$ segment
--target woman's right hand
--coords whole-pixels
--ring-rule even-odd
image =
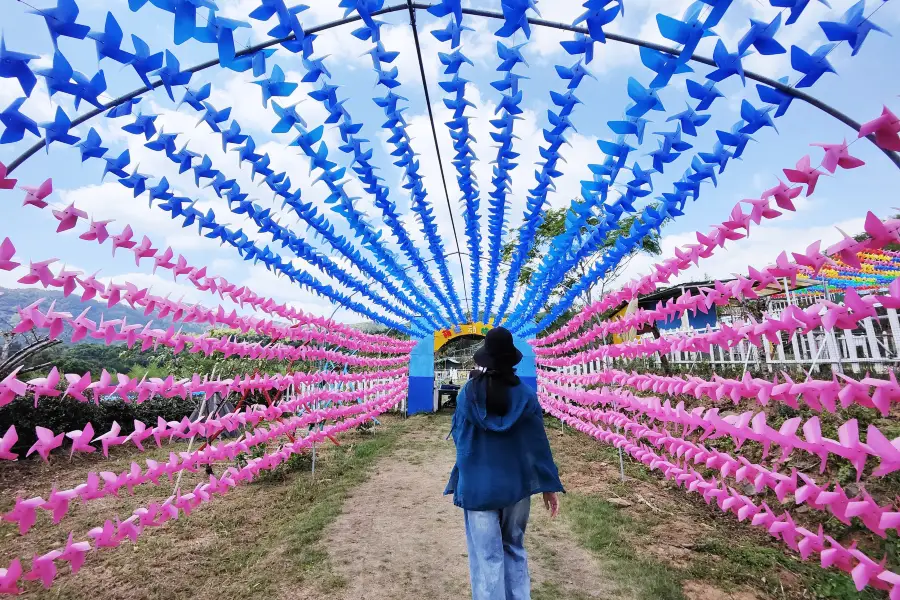
[[[554,518],[558,515],[559,509],[559,503],[558,494],[555,492],[543,492],[543,500],[545,508],[550,511],[550,517]]]

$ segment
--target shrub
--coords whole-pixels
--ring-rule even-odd
[[[49,428],[57,434],[81,428],[90,421],[97,435],[109,430],[114,421],[119,423],[124,435],[134,430],[134,420],[139,420],[150,426],[155,426],[157,418],[161,416],[168,421],[177,420],[190,415],[194,407],[193,403],[179,398],[155,398],[139,404],[125,402],[120,399],[104,400],[98,404],[81,402],[72,398],[42,399],[38,406],[34,407],[33,396],[18,398],[8,405],[0,409],[0,434],[5,433],[10,426],[14,424],[18,435],[18,441],[13,450],[23,456],[36,440],[35,426]]]

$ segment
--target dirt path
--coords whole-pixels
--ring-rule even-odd
[[[326,544],[335,572],[347,583],[331,597],[375,600],[404,598],[459,599],[469,596],[468,565],[461,511],[442,492],[454,460],[453,444],[445,440],[450,420],[441,417],[426,418],[409,430],[399,442],[395,453],[379,462],[370,478],[356,489],[345,503],[343,512],[331,529]],[[591,598],[630,598],[605,577],[603,566],[588,552],[576,544],[564,520],[551,522],[536,498],[525,544],[529,550],[535,600],[550,598],[579,600]]]

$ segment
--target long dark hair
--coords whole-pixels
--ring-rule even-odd
[[[490,415],[503,416],[508,412],[510,407],[509,388],[519,385],[520,381],[513,367],[500,370],[489,369],[482,371],[473,371],[470,375],[479,394],[485,398],[486,413]]]

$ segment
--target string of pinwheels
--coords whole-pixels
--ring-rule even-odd
[[[673,48],[604,31],[626,12],[621,0],[588,0],[572,25],[541,21],[534,0],[501,0],[501,13],[461,6],[461,0],[388,5],[382,0],[338,0],[344,19],[317,27],[304,27],[306,6],[261,0],[245,21],[225,18],[212,0],[132,0],[128,9],[151,18],[172,13],[175,45],[192,40],[215,48],[215,59],[186,68],[175,54],[131,36],[134,52],[123,49],[124,32],[111,12],[97,31],[82,23],[75,0],[58,0],[55,8],[32,8],[51,34],[52,66],[32,70],[36,57],[0,47],[0,75],[24,94],[0,114],[2,144],[23,141],[26,133],[42,139],[0,171],[0,189],[15,189],[15,169],[41,148],[70,145],[116,180],[124,196],[142,199],[177,222],[331,302],[416,340],[468,320],[504,325],[531,339],[573,306],[578,296],[635,250],[647,234],[684,215],[707,181],[716,186],[727,165],[799,98],[853,128],[900,166],[900,120],[888,110],[863,125],[802,91],[833,70],[828,58],[844,41],[857,56],[869,32],[882,32],[863,2],[819,25],[832,45],[789,49],[797,81],[774,80],[746,70],[741,62],[751,49],[765,56],[788,53],[777,34],[803,17],[808,1],[771,0],[782,11],[769,23],[753,21],[732,52],[719,40],[711,59],[694,54],[732,7],[730,0],[704,0],[689,7],[681,19],[658,15],[658,30]],[[703,378],[629,371],[616,361],[648,362],[651,355],[772,344],[820,329],[852,330],[881,311],[900,309],[896,257],[884,248],[900,240],[900,222],[866,213],[864,239],[847,237],[823,251],[820,243],[720,282],[611,322],[595,322],[598,315],[647,293],[749,234],[751,229],[792,210],[799,194],[813,195],[820,175],[864,166],[850,149],[855,141],[821,145],[824,155],[817,163],[808,155],[782,171],[787,180],[733,207],[729,217],[642,276],[581,311],[556,332],[532,341],[538,366],[539,399],[548,413],[626,454],[781,540],[805,559],[816,553],[823,567],[847,571],[860,591],[868,585],[900,594],[900,578],[874,555],[805,527],[801,511],[777,513],[735,486],[746,483],[849,523],[855,517],[876,537],[900,528],[897,506],[864,490],[853,494],[819,476],[782,468],[789,458],[805,455],[820,458],[820,472],[847,462],[861,483],[900,470],[900,441],[887,439],[884,426],[863,427],[840,412],[849,407],[889,415],[900,394],[895,378],[799,380],[786,375]],[[25,261],[9,237],[0,244],[0,269],[14,274],[21,285],[75,295],[85,309],[75,316],[44,300],[20,308],[17,330],[137,348],[199,353],[219,360],[262,359],[268,371],[225,376],[197,372],[185,378],[72,373],[53,366],[45,376],[26,380],[17,370],[0,381],[0,407],[25,396],[37,403],[94,401],[112,395],[140,402],[205,394],[242,396],[234,411],[212,417],[119,425],[98,433],[90,422],[67,432],[38,427],[27,450],[18,446],[23,430],[10,427],[0,439],[0,458],[13,461],[33,453],[52,461],[65,453],[112,453],[203,436],[206,445],[118,473],[107,472],[47,497],[19,498],[3,518],[26,536],[45,511],[56,524],[64,520],[71,500],[92,501],[204,466],[224,468],[207,482],[103,524],[25,562],[14,556],[0,572],[0,593],[15,593],[29,580],[52,586],[64,562],[75,572],[90,552],[132,540],[300,453],[401,404],[408,393],[409,361],[416,341],[368,334],[283,304],[158,244],[132,224],[113,225],[106,215],[90,215],[79,202],[52,206],[53,181],[22,186],[29,212],[51,207],[57,234],[76,230],[80,239],[184,280],[205,302],[178,302],[131,281],[89,276],[49,259]],[[442,21],[431,33],[442,45],[439,87],[445,109],[460,210],[452,207],[440,150],[436,157],[455,235],[454,212],[462,217],[469,270],[463,269],[460,241],[454,238],[463,284],[459,292],[423,169],[407,118],[397,49],[390,47],[380,15],[409,12],[435,147],[440,148],[414,15],[424,9]],[[582,200],[571,202],[563,231],[540,258],[528,284],[517,284],[557,185],[583,82],[590,77],[598,43],[637,44],[642,64],[653,72],[649,83],[628,79],[629,104],[598,145],[603,159],[590,158],[581,185]],[[551,26],[573,33],[561,46],[575,64],[558,66],[531,190],[512,240],[512,176],[522,151],[514,127],[524,111],[520,64],[528,66],[515,36],[531,37],[532,26]],[[841,303],[827,299],[711,330],[606,344],[608,337],[759,296],[760,288],[805,275],[845,284]],[[316,33],[346,23],[357,23],[351,35],[367,45],[377,79],[374,103],[386,120],[372,132],[384,139],[401,183],[397,191],[380,175],[374,144],[363,137],[364,123],[351,116]],[[495,149],[485,216],[478,179],[470,84],[464,18],[496,19],[496,117],[490,122]],[[310,162],[309,174],[276,170],[269,152],[232,117],[233,106],[213,105],[214,83],[198,84],[193,75],[213,67],[253,73],[265,115],[277,119],[270,133]],[[214,134],[273,196],[266,208],[225,162],[192,150],[182,134],[167,132],[145,108],[144,94],[160,88]],[[712,150],[689,155],[690,141],[708,124],[726,79],[756,80],[761,107],[745,99],[738,123],[721,131]],[[141,173],[130,152],[101,138],[99,124],[80,138],[74,128],[99,116],[166,161],[191,178],[196,196],[184,194],[163,175]],[[73,69],[57,38],[94,41],[99,65],[116,63],[135,72],[144,87],[110,99],[102,69],[90,77]],[[51,121],[39,124],[22,112],[40,77],[50,95],[65,94],[94,108],[75,118],[58,106]],[[541,311],[566,275],[585,258],[596,255],[627,214],[637,216],[632,227],[542,316]],[[790,418],[776,429],[757,405],[773,403],[839,415],[838,440],[825,437],[819,415]],[[660,95],[702,63],[713,71],[685,82],[692,101],[683,112],[667,114]],[[108,318],[103,310],[121,303],[176,324],[162,329]],[[647,161],[638,161],[651,111],[664,113],[675,129],[662,132]],[[686,170],[670,191],[652,200],[655,177],[684,156]],[[189,322],[263,335],[265,342],[177,329]],[[264,43],[239,47],[235,35],[254,21],[272,26]],[[313,120],[306,106],[287,103],[302,83],[324,116]],[[245,227],[232,227],[219,207],[200,209],[207,187]],[[240,468],[223,465],[253,447],[266,450]],[[704,400],[755,403],[727,414]],[[324,191],[325,211],[301,183],[308,179]],[[298,55],[301,73],[285,69],[285,53]],[[501,253],[511,243],[509,271],[500,275]],[[734,442],[726,452],[706,442],[721,436]],[[242,406],[249,394],[263,394],[266,405]],[[334,126],[341,141],[330,148],[325,129]],[[417,234],[397,206],[407,200]],[[742,454],[743,444],[762,450],[751,460]],[[239,430],[238,439],[218,442],[217,435]],[[874,293],[856,292],[857,280]]]
[[[451,298],[455,295],[444,260],[445,256],[436,233],[430,211],[423,202],[426,195],[418,171],[417,163],[409,158],[412,154],[412,150],[408,143],[399,144],[409,136],[399,130],[405,131],[402,122],[392,118],[385,126],[394,130],[393,143],[398,144],[399,154],[405,154],[408,158],[397,161],[404,167],[413,197],[412,208],[422,220],[424,231],[446,290],[439,290],[431,278],[430,273],[408,237],[400,233],[399,222],[392,207],[386,204],[383,193],[375,192],[376,197],[382,206],[386,223],[392,230],[400,246],[425,280],[429,291],[441,304],[440,308],[420,293],[411,280],[406,277],[405,269],[395,269],[396,265],[375,238],[371,228],[365,222],[360,220],[361,215],[352,208],[352,203],[342,190],[337,190],[333,195],[334,202],[341,202],[341,211],[347,212],[346,216],[351,227],[366,247],[373,251],[381,264],[389,269],[390,274],[400,278],[403,289],[413,296],[414,300],[425,309],[426,320],[437,317],[439,322],[432,322],[430,326],[447,325],[446,321],[439,320],[449,317],[459,319],[461,315],[457,298],[454,302]],[[564,140],[561,136],[571,127],[571,122],[566,123],[577,100],[572,92],[589,72],[584,65],[590,62],[593,55],[593,43],[604,42],[606,37],[601,29],[619,14],[620,5],[611,2],[612,7],[593,13],[595,3],[589,3],[589,11],[575,22],[586,21],[588,26],[587,33],[578,33],[574,41],[564,43],[564,47],[569,54],[581,56],[579,62],[572,68],[560,67],[558,71],[561,77],[568,81],[569,90],[564,98],[558,94],[552,97],[555,102],[562,101],[560,113],[553,117],[560,121],[554,125],[554,129],[545,131],[545,136],[551,137],[551,146],[542,149],[543,155],[553,157],[557,155],[561,144]],[[553,286],[546,276],[549,264],[558,264],[559,253],[564,252],[589,212],[592,206],[605,203],[606,191],[599,194],[595,191],[586,195],[593,200],[587,203],[584,209],[571,219],[566,234],[557,238],[553,247],[537,270],[537,275],[526,290],[513,315],[507,320],[507,324],[517,328],[522,327],[544,303],[534,298],[545,298]],[[233,30],[247,24],[217,17],[214,10],[210,6],[210,15],[202,32],[194,35],[199,41],[217,44],[219,63],[226,67],[241,70],[253,68],[255,72],[265,72],[265,58],[273,52],[269,48],[250,47],[240,52],[235,52],[233,37]],[[383,85],[389,89],[389,95],[379,101],[388,116],[399,115],[396,102],[399,98],[391,90],[398,85],[396,67],[386,71],[381,67],[383,63],[390,63],[396,57],[396,53],[385,50],[378,39],[378,25],[374,18],[378,14],[399,9],[396,7],[385,7],[379,2],[360,2],[346,4],[348,14],[355,10],[358,18],[364,22],[366,26],[353,33],[362,39],[371,39],[376,45],[372,52],[373,59],[379,76],[379,85]],[[306,81],[317,81],[322,75],[327,76],[328,72],[322,59],[312,59],[314,35],[306,35],[296,16],[300,9],[293,14],[271,7],[267,7],[251,14],[251,18],[268,19],[274,16],[278,18],[279,25],[272,30],[272,35],[284,34],[291,39],[279,40],[270,44],[279,43],[289,50],[303,53],[304,66],[308,67]],[[750,31],[741,40],[738,56],[724,54],[718,49],[712,61],[717,67],[711,82],[744,73],[740,65],[740,57],[749,47],[764,48],[766,53],[776,53],[784,50],[774,39],[774,35],[780,25],[781,20],[780,16],[770,24],[752,23]],[[679,53],[664,54],[654,50],[647,45],[642,48],[642,60],[657,71],[657,78],[650,87],[641,92],[632,86],[632,92],[638,94],[637,100],[644,96],[648,97],[674,74],[688,70],[687,63],[690,53],[685,51],[694,49],[699,38],[691,39]],[[323,83],[323,88],[311,94],[313,98],[325,104],[334,122],[340,120],[342,137],[346,143],[346,147],[353,151],[355,155],[366,154],[362,147],[354,142],[353,133],[358,130],[358,124],[353,123],[345,109],[333,94],[333,87]],[[869,30],[878,30],[877,26],[872,25],[861,13],[860,6],[855,6],[840,23],[831,23],[826,29],[828,35],[838,40],[850,41],[855,54]],[[727,7],[725,2],[720,6],[714,3],[709,15],[700,23],[700,8],[693,7],[682,22],[660,16],[660,26],[671,39],[681,42],[685,32],[677,29],[693,22],[702,25],[701,30],[707,34],[722,17]],[[520,232],[520,243],[512,261],[513,267],[507,275],[507,282],[511,282],[512,274],[517,273],[523,256],[522,250],[530,247],[529,238],[534,236],[531,232],[538,224],[542,215],[543,202],[540,197],[545,199],[549,186],[545,187],[541,184],[535,189],[538,198],[529,207],[524,221],[525,226]],[[652,211],[636,223],[636,229],[632,228],[634,235],[624,239],[622,244],[616,248],[609,258],[597,264],[591,277],[584,277],[577,289],[583,289],[587,284],[587,280],[594,279],[603,266],[613,265],[640,240],[641,234],[649,231],[647,223],[657,222],[657,227],[661,222],[658,218],[657,207],[652,206],[645,210]],[[480,227],[475,226],[478,221],[477,197],[474,193],[474,181],[465,176],[461,180],[463,194],[470,254],[480,254],[476,251],[480,245]],[[456,49],[463,31],[461,22],[464,12],[480,12],[471,10],[465,11],[456,2],[450,1],[430,8],[436,14],[453,16],[447,27],[438,33]],[[533,7],[513,3],[504,3],[504,18],[507,23],[497,34],[502,37],[511,35],[520,29],[529,35],[530,30],[527,14]],[[103,56],[125,60],[128,56],[120,49],[121,39],[117,34],[121,32],[114,20],[108,20],[106,31],[92,35],[98,45],[98,51]],[[581,245],[577,252],[567,252],[568,256],[563,262],[566,267],[570,267],[570,261],[575,260],[596,249],[596,245],[617,220],[615,214],[609,214]],[[448,101],[455,111],[465,108],[465,81],[458,77],[459,64],[464,62],[457,51],[454,59],[447,55],[446,73],[454,72],[454,81],[446,84],[456,91],[457,99]],[[272,77],[259,81],[264,93],[264,101],[270,95],[282,95],[292,90],[295,84],[284,81],[283,71],[273,69]],[[636,100],[635,106],[629,109],[632,114],[628,116],[629,121],[615,122],[614,128],[623,128],[636,136],[640,128],[640,139],[644,138],[642,116],[633,116],[647,111],[654,102],[644,106]],[[169,67],[163,68],[159,74],[163,84],[171,94],[171,85],[185,84],[189,81],[191,70],[182,71],[176,61]],[[615,184],[615,177],[621,169],[629,151],[624,148],[625,155],[614,151],[607,160],[604,168],[607,172],[607,184],[600,183],[608,190],[609,184]],[[471,174],[471,165],[466,166],[466,160],[473,158],[468,136],[463,128],[451,130],[461,132],[457,137],[460,156],[469,157],[457,166],[463,169],[457,173],[467,172]],[[189,11],[177,17],[176,32],[178,39],[184,39],[185,34],[190,36],[191,28],[198,29],[192,21],[197,17]],[[689,177],[689,184],[676,192],[682,192],[680,202],[682,209],[688,191],[695,199],[699,192],[699,186],[692,184],[709,178],[695,170]],[[66,30],[65,23],[75,20],[70,10],[58,14],[42,11],[45,19],[62,32]],[[684,122],[686,127],[693,129],[705,122],[705,118],[695,114],[693,108],[675,117],[679,122],[679,126]],[[332,277],[337,272],[332,266],[321,259],[304,250],[308,250],[295,242],[291,246],[299,247],[299,253],[306,258],[312,258],[313,264],[325,268]],[[480,263],[472,260],[473,301],[480,301]],[[495,321],[502,321],[515,285],[507,285]],[[312,155],[312,144],[297,144],[303,146],[314,162],[324,160],[327,166],[327,147],[322,146]],[[516,50],[503,46],[501,53],[506,55],[500,68],[510,68],[519,61],[515,58]],[[825,56],[828,54],[823,51],[821,57],[817,56],[813,62],[818,75],[811,76],[805,85],[827,71]],[[554,159],[543,164],[544,174],[540,179],[546,176],[545,183],[552,183],[553,178],[558,177]],[[279,113],[287,115],[287,126],[298,124],[302,119],[291,106],[286,111],[278,106]],[[221,115],[227,115],[226,110],[220,111],[213,109],[212,113],[207,112],[204,118],[215,129],[216,120]],[[803,61],[800,49],[792,49],[792,53],[799,57],[796,61],[801,71],[812,69],[808,61]],[[491,243],[488,272],[499,257],[499,250],[496,243]],[[718,95],[712,84],[702,96],[701,102],[710,103]],[[638,183],[636,190],[633,184],[632,189],[625,194],[626,204],[635,199],[635,194],[643,192],[642,183]],[[802,7],[791,7],[788,24],[795,22],[802,11]],[[739,131],[736,155],[741,151],[748,140],[743,135],[747,131]],[[305,278],[318,293],[324,293],[334,299],[334,293]],[[340,281],[359,291],[362,286],[359,281],[350,281],[346,277],[338,276]],[[363,165],[359,180],[372,182],[371,170]],[[346,255],[359,259],[350,248],[338,241],[337,247]],[[502,227],[502,219],[496,221],[490,236],[495,242],[500,239],[495,233]],[[271,257],[263,249],[263,260],[269,260],[267,267],[274,262],[276,267],[279,259]],[[452,128],[464,123],[468,120],[462,114],[451,123]],[[162,60],[158,55],[149,54],[151,67]],[[317,232],[326,236],[330,226],[320,222],[322,226]],[[672,157],[671,148],[665,149],[664,156],[655,162]],[[611,210],[615,213],[623,203],[619,202],[603,210]],[[567,301],[559,303],[557,312],[561,312],[568,308]],[[242,135],[239,126],[230,128],[231,133],[237,136]],[[492,311],[491,304],[483,310],[483,316],[488,318]],[[760,111],[756,120],[763,120],[760,126],[765,125],[764,116],[766,111]],[[273,174],[272,185],[277,186],[281,174]],[[662,209],[662,220],[678,215],[668,215],[666,207]],[[559,278],[568,269],[554,271],[554,278]],[[717,148],[710,156],[724,156],[721,149]],[[394,297],[397,289],[388,284],[389,291]],[[774,92],[786,96],[784,90],[776,87]],[[383,298],[375,302],[384,309],[385,302]],[[371,269],[363,269],[368,276],[374,276]],[[214,230],[216,226],[215,221],[206,221]],[[641,178],[651,176],[640,169]],[[84,30],[77,30],[72,36],[77,37]],[[254,261],[260,258],[254,253],[250,253]],[[224,177],[219,181],[224,184],[230,181]],[[787,108],[786,104],[779,107],[782,113]],[[502,169],[498,181],[504,182]],[[384,279],[375,275],[375,279],[384,283]],[[140,72],[140,68],[146,66],[138,64],[135,68]],[[499,214],[496,205],[492,210],[495,214]],[[494,288],[487,292],[490,297],[494,292]],[[511,93],[511,98],[516,98],[519,94]],[[505,144],[512,141],[504,141],[501,136],[500,141]],[[327,178],[333,177],[323,172],[323,176]],[[142,76],[146,78],[149,71],[145,71]],[[673,204],[668,204],[676,210],[680,210]],[[569,298],[577,295],[570,291]],[[325,147],[325,155],[321,154],[321,149]],[[725,158],[719,169],[724,168]],[[248,153],[252,156],[252,144]],[[282,189],[289,187],[281,184]],[[440,310],[445,312],[439,317]],[[512,55],[512,62],[507,60]],[[755,119],[750,119],[752,126]],[[794,98],[790,94],[786,98]],[[407,313],[401,317],[409,317]],[[516,80],[512,75],[509,79]],[[610,38],[617,39],[617,35]],[[276,195],[280,191],[276,188]]]

